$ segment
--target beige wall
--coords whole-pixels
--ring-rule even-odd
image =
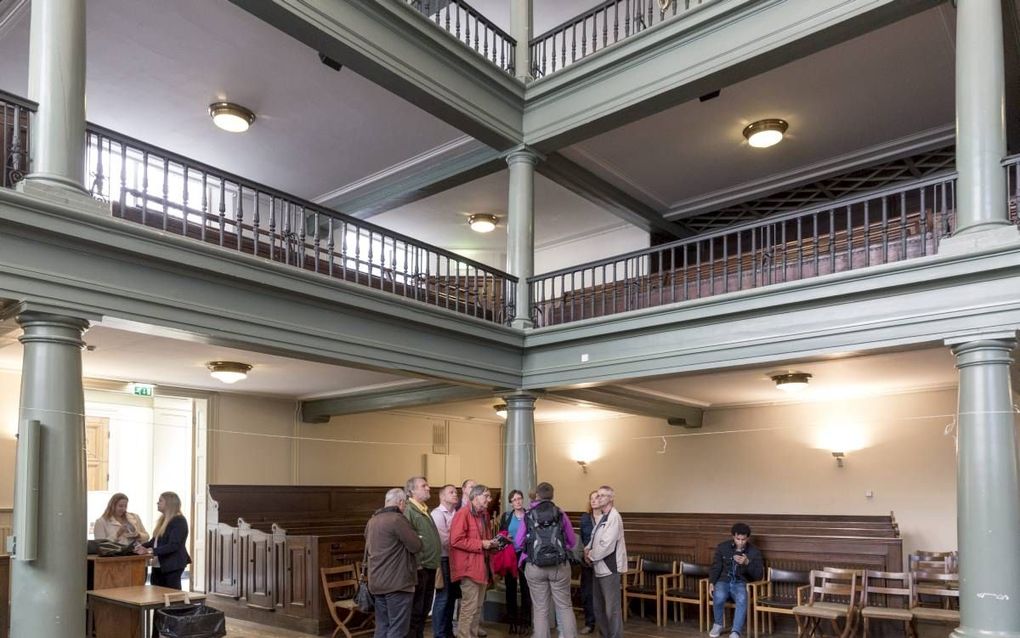
[[[661,511],[863,514],[884,515],[893,510],[904,538],[904,550],[956,548],[955,469],[955,439],[943,434],[955,411],[955,390],[948,390],[838,402],[713,410],[707,411],[703,430],[689,430],[669,426],[661,419],[631,417],[591,423],[541,424],[537,429],[540,479],[555,483],[558,500],[565,508],[580,509],[589,490],[607,482],[617,488],[620,511]],[[583,441],[598,452],[586,476],[571,457],[571,449]],[[845,467],[838,468],[830,452],[838,446],[847,451]],[[662,435],[667,435],[664,454]]]
[[[304,484],[375,485],[402,485],[408,477],[425,471],[425,455],[432,452],[433,424],[449,422],[449,454],[459,459],[460,471],[458,476],[445,476],[447,480],[458,483],[468,477],[487,485],[497,486],[502,482],[501,429],[498,423],[427,417],[408,413],[374,413],[334,418],[327,424],[302,424],[299,481]],[[437,484],[443,479],[430,479]]]
[[[16,435],[18,428],[18,424],[20,385],[20,372],[0,371],[0,509],[11,508],[13,504],[15,464],[16,450]],[[0,520],[0,527],[5,524]]]
[[[292,438],[295,425],[297,404],[293,401],[224,393],[214,397],[209,426],[210,445],[208,466],[210,484],[292,484]]]

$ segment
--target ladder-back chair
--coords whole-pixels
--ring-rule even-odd
[[[855,629],[857,614],[857,601],[859,594],[859,583],[858,570],[844,570],[840,572],[820,570],[811,570],[809,577],[809,598],[805,604],[794,607],[793,612],[798,624],[798,635],[802,638],[811,638],[825,635],[821,624],[827,621],[835,634],[843,638],[849,638]]]

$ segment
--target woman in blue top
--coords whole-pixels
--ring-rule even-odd
[[[522,570],[517,577],[508,574],[504,577],[510,634],[530,634],[531,616],[531,603],[530,592]],[[500,522],[500,531],[507,531],[510,539],[518,539],[518,530],[526,524],[524,518],[526,511],[524,507],[524,497],[521,491],[512,489],[508,499],[512,509],[504,513]],[[519,562],[524,546],[515,544],[514,549]],[[518,589],[520,593],[520,603],[518,603]]]
[[[593,587],[594,581],[593,566],[585,561],[581,561],[581,568],[580,589],[584,614],[584,626],[579,633],[584,634],[591,634],[594,630],[596,622],[594,611]],[[597,489],[589,494],[587,510],[582,514],[580,522],[581,547],[586,547],[590,543],[594,528],[597,522],[594,517],[593,511],[597,506],[595,499],[597,495]]]

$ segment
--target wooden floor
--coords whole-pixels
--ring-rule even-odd
[[[683,625],[671,624],[664,628],[655,627],[654,620],[632,618],[625,624],[624,633],[629,638],[707,638],[707,633],[699,633],[696,622],[689,622]],[[233,619],[227,619],[228,638],[313,638],[313,634],[300,633]],[[949,626],[921,624],[918,629],[922,638],[946,638],[950,632]],[[890,625],[875,629],[871,635],[875,638],[902,638],[903,633],[899,626]],[[482,625],[488,633],[488,638],[508,638],[506,624],[486,623]],[[780,628],[769,638],[795,638],[796,634],[795,628],[791,625]],[[431,626],[426,631],[426,638],[431,637]],[[769,634],[761,634],[761,638],[766,638]],[[724,638],[729,634],[723,634]]]

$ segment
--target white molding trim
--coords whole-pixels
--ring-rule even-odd
[[[445,161],[485,147],[485,145],[466,134],[417,155],[313,198],[314,203],[322,204],[341,197],[350,196],[356,196],[358,191],[370,188],[374,190],[380,187],[380,182],[391,181],[404,178],[408,173],[415,172],[422,169],[421,165],[432,162]]]
[[[742,184],[673,203],[664,215],[666,219],[676,221],[719,209],[723,207],[792,188],[877,163],[905,157],[915,153],[931,150],[953,143],[955,139],[955,128],[952,124],[931,129],[838,156],[827,158],[818,162]]]

